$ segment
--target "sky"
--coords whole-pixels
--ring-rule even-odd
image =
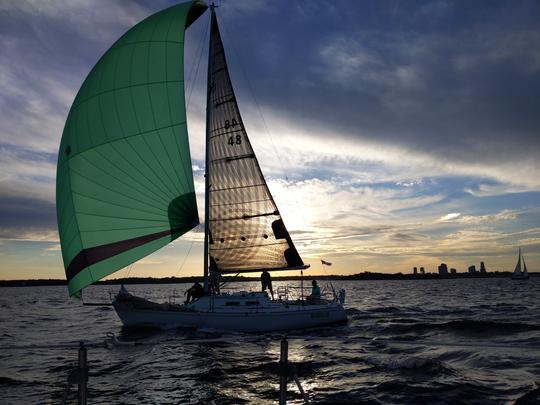
[[[235,90],[245,125],[277,205],[304,261],[313,265],[307,274],[351,274],[366,271],[408,273],[417,265],[433,272],[442,261],[462,272],[483,260],[488,270],[513,270],[521,245],[529,270],[540,271],[540,5],[539,1],[338,1],[222,0],[217,12]],[[56,221],[55,182],[57,152],[68,111],[87,73],[113,42],[138,21],[175,2],[114,0],[0,0],[0,279],[64,278]],[[185,78],[189,133],[199,210],[203,212],[206,67],[203,38],[210,22],[207,12],[186,31]],[[202,274],[202,235],[200,227],[114,276],[185,276]],[[332,267],[321,268],[320,258],[333,263]]]

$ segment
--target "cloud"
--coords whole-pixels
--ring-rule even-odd
[[[340,137],[352,142],[392,147],[416,156],[428,156],[451,172],[454,168],[464,166],[475,174],[496,178],[505,184],[513,171],[512,184],[539,184],[531,174],[539,169],[540,140],[537,135],[540,115],[535,107],[534,96],[540,89],[540,78],[529,68],[536,65],[538,50],[536,38],[540,31],[530,15],[539,16],[538,6],[486,8],[440,2],[432,3],[431,12],[424,10],[415,15],[417,6],[411,6],[399,12],[400,24],[390,26],[383,5],[362,12],[348,6],[349,16],[340,15],[341,26],[330,17],[325,26],[312,36],[306,34],[313,29],[307,21],[302,26],[301,41],[289,40],[286,47],[271,48],[271,42],[283,40],[277,32],[260,46],[267,47],[274,60],[288,60],[286,64],[271,67],[254,45],[239,38],[248,64],[245,70],[253,72],[256,89],[267,117],[269,110],[273,117],[265,119],[273,128],[275,117],[302,125],[311,138]],[[474,58],[475,64],[465,70],[453,63],[459,58]],[[426,24],[433,20],[433,13],[444,19],[444,28]],[[249,95],[240,90],[237,97],[252,101]],[[357,20],[355,25],[348,24],[348,19]],[[482,12],[483,18],[479,20],[477,12]]]
[[[438,222],[455,223],[469,224],[473,224],[492,223],[498,221],[512,221],[517,219],[519,214],[515,211],[505,209],[505,210],[495,214],[481,215],[463,215],[460,213],[451,213],[444,216],[439,219]]]
[[[10,197],[3,195],[0,199],[0,239],[12,239],[42,241],[58,241],[58,236],[56,230],[56,211],[54,203],[37,199],[18,197]]]
[[[316,172],[350,177],[357,179],[361,177],[367,182],[374,181],[392,181],[400,183],[418,182],[427,177],[454,176],[478,177],[478,186],[468,187],[466,191],[473,194],[492,195],[540,190],[540,179],[530,174],[540,169],[540,162],[524,159],[513,161],[497,161],[485,162],[456,160],[451,157],[442,157],[434,153],[413,148],[400,144],[393,144],[383,139],[376,140],[361,136],[353,139],[345,133],[337,129],[329,130],[310,120],[293,120],[289,117],[284,117],[275,110],[265,110],[265,118],[271,124],[268,131],[261,122],[254,119],[260,115],[249,106],[243,110],[247,112],[246,125],[263,167],[277,174],[303,175]],[[279,137],[271,136],[279,133]]]
[[[449,222],[455,220],[461,216],[461,214],[459,213],[450,213],[444,216],[439,219],[439,222]]]

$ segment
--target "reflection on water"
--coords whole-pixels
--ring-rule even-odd
[[[540,346],[540,280],[534,278],[523,282],[511,282],[505,279],[372,281],[334,282],[335,288],[347,288],[348,324],[290,333],[289,358],[295,363],[299,377],[314,403],[467,403],[496,404],[521,398],[519,403],[536,403],[540,392],[534,383],[540,374],[540,351],[519,346]],[[99,348],[89,349],[91,403],[258,403],[276,403],[278,382],[276,363],[279,357],[279,334],[259,336],[206,331],[138,329],[123,328],[111,307],[82,307],[78,302],[67,299],[64,287],[1,288],[0,295],[0,342],[3,347],[15,345],[74,343],[82,339],[93,342],[104,341],[107,332],[113,332],[122,340],[140,343],[133,347]],[[69,367],[76,362],[77,349],[33,350],[0,350],[0,395],[6,403],[58,403],[62,395]],[[179,300],[188,285],[135,285],[128,289],[154,300],[165,301],[175,288]],[[106,301],[115,286],[96,286],[88,289],[86,296],[87,301]],[[184,344],[182,340],[221,337],[227,342],[200,344]],[[298,389],[291,383],[291,403],[302,403]],[[384,344],[386,339],[405,341],[412,344]],[[239,288],[258,289],[259,283],[246,283]]]

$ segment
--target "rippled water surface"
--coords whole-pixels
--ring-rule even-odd
[[[336,288],[346,287],[348,320],[346,325],[290,332],[290,358],[296,365],[299,377],[314,404],[378,403],[399,404],[437,403],[460,404],[540,403],[540,287],[540,278],[526,281],[512,281],[508,279],[479,279],[333,282]],[[84,341],[96,343],[104,340],[107,332],[113,332],[121,340],[140,343],[132,347],[89,348],[89,404],[175,403],[256,404],[277,403],[278,378],[275,365],[279,355],[279,341],[274,337],[224,333],[216,331],[181,331],[124,330],[111,307],[83,307],[75,301],[67,299],[66,287],[0,288],[0,404],[60,403],[64,391],[68,372],[77,360],[76,348],[22,349],[13,346],[56,345]],[[164,302],[175,290],[180,296],[188,285],[129,285],[131,292]],[[109,301],[109,292],[116,292],[118,286],[95,286],[86,290],[86,301]],[[205,344],[185,344],[183,339],[221,337],[227,342]],[[290,384],[289,403],[303,403],[297,389]],[[256,289],[259,283],[236,284],[238,288]],[[67,403],[75,403],[73,391]]]

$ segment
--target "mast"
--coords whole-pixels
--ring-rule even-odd
[[[209,41],[207,75],[207,94],[206,117],[206,131],[205,154],[205,211],[204,244],[204,289],[205,293],[209,293],[209,282],[208,278],[209,268],[209,206],[209,192],[210,188],[209,179],[209,163],[210,165],[209,154],[210,126],[210,119],[211,103],[210,94],[212,86],[211,79],[211,69],[212,47],[212,32],[214,28],[215,14],[215,6],[213,2],[210,6],[211,14],[211,23]]]

